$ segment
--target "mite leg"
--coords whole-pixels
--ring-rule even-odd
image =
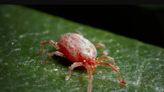
[[[118,68],[115,64],[102,62],[98,61],[96,61],[96,64],[104,65],[105,66],[110,67],[113,71],[114,72],[116,73],[116,78],[119,82],[119,84],[124,85],[127,83],[125,81],[121,79],[121,76]],[[99,60],[105,60],[105,58],[101,58],[103,59],[99,58]],[[107,58],[107,60],[108,60],[108,59]]]
[[[103,42],[99,42],[94,44],[96,48],[105,48],[106,47],[105,44],[101,43]]]
[[[40,43],[41,47],[40,51],[42,55],[43,54],[45,45],[50,45],[57,49],[58,50],[59,49],[58,42],[56,42],[52,40],[47,40],[49,41],[41,41]]]
[[[116,65],[115,62],[114,58],[113,58],[109,56],[101,56],[95,59],[98,61],[107,60],[111,62],[112,64]]]
[[[73,71],[76,67],[83,66],[83,63],[81,62],[75,62],[69,67],[69,71],[68,74],[65,78],[65,80],[69,80]]]
[[[93,74],[93,68],[90,66],[86,66],[87,71],[88,75],[88,92],[92,92],[92,86]]]
[[[106,48],[105,44],[104,44],[100,42],[98,43],[96,43],[94,44],[96,48],[100,48],[101,49],[101,53],[104,55],[108,55],[108,50],[104,48]]]
[[[55,52],[48,53],[48,56],[44,62],[44,63],[48,63],[48,61],[52,56],[56,55],[57,56],[64,57],[64,54],[62,52],[58,51],[53,51]]]
[[[54,40],[50,40],[48,41],[42,41],[40,42],[41,48],[39,54],[43,55],[44,52],[44,48],[46,45],[50,45],[57,49],[59,49],[58,43],[53,41]],[[48,56],[42,63],[46,64],[47,62],[48,64],[48,60],[54,55],[63,56],[63,54],[61,52],[57,51],[49,53],[48,52]],[[41,56],[43,57],[45,56]]]
[[[44,62],[44,63],[48,63],[48,61],[52,56],[56,55],[57,56],[64,57],[64,54],[59,51],[53,51],[55,52],[48,53],[48,56]]]
[[[55,55],[57,56],[64,57],[64,54],[62,52],[58,51],[55,51],[47,54],[49,55],[47,56],[51,57]]]
[[[74,33],[78,34],[83,36],[81,32],[79,31],[75,31]]]

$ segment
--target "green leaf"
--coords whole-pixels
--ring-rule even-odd
[[[131,39],[108,32],[103,30],[72,22],[62,18],[56,16],[52,16],[44,13],[21,6],[11,5],[0,5],[0,43],[1,41],[0,50],[0,92],[87,92],[87,74],[85,70],[75,70],[70,80],[66,81],[64,79],[68,71],[68,65],[60,62],[68,62],[67,60],[56,57],[49,60],[48,64],[43,64],[41,63],[46,55],[42,56],[38,55],[37,53],[40,48],[40,41],[49,39],[56,40],[60,35],[68,32],[72,32],[79,31],[88,39],[93,42],[100,42],[104,43],[109,51],[109,55],[115,59],[117,64],[120,68],[121,73],[123,78],[127,81],[128,85],[126,86],[121,86],[116,82],[115,78],[115,74],[113,74],[109,68],[98,66],[94,72],[93,87],[93,92],[164,92],[164,49],[137,41],[138,40]],[[56,50],[50,46],[47,46],[46,49],[47,52],[54,50]]]

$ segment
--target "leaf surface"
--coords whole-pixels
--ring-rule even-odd
[[[40,41],[49,39],[56,40],[60,35],[68,32],[72,32],[79,31],[88,39],[93,42],[100,42],[104,43],[109,51],[109,55],[114,58],[115,58],[116,62],[120,69],[123,78],[127,81],[128,85],[124,87],[119,85],[118,84],[115,79],[115,74],[113,74],[109,68],[98,66],[94,73],[93,88],[93,92],[164,92],[164,49],[137,41],[138,40],[131,39],[118,35],[99,29],[76,23],[70,21],[56,16],[52,16],[41,12],[20,6],[12,5],[0,5],[0,43],[1,41],[0,50],[0,92],[87,92],[87,74],[85,70],[75,70],[70,80],[66,81],[64,79],[68,71],[68,65],[70,64],[65,64],[68,60],[57,57],[49,60],[47,64],[43,64],[41,63],[47,55],[45,53],[43,57],[37,54],[40,48]],[[46,46],[46,52],[48,52],[56,50],[50,46]]]

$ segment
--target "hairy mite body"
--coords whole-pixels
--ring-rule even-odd
[[[97,55],[97,51],[94,45],[88,40],[83,37],[83,36],[76,33],[69,33],[62,35],[59,39],[58,41],[59,51],[63,53],[65,57],[71,61],[76,62],[83,62],[83,60],[87,60],[86,61],[90,60],[95,59]]]
[[[86,68],[88,75],[88,92],[91,92],[92,90],[92,86],[93,72],[95,69],[96,65],[101,65],[109,67],[115,72],[116,72],[117,77],[116,78],[121,85],[125,85],[126,83],[125,81],[121,79],[120,73],[117,66],[116,67],[115,63],[110,63],[100,62],[103,60],[108,60],[114,62],[114,59],[110,57],[105,55],[98,57],[97,56],[97,52],[96,48],[89,40],[85,38],[81,35],[77,33],[66,33],[59,38],[57,42],[52,41],[54,40],[46,41],[42,41],[41,44],[43,47],[45,44],[49,44],[51,45],[58,50],[54,52],[47,54],[50,56],[56,55],[67,58],[69,60],[73,62],[73,63],[69,68],[69,72],[65,79],[68,80],[71,76],[72,71],[77,67],[82,66]],[[102,44],[98,46],[96,47],[101,47],[102,45]]]

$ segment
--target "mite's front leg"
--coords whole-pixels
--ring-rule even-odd
[[[52,40],[47,40],[49,41],[42,41],[40,42],[41,48],[39,52],[39,54],[43,55],[44,54],[44,48],[46,45],[50,45],[56,49],[58,50],[59,49],[58,42],[56,42]],[[63,53],[59,52],[60,51],[56,51],[54,52],[48,53],[48,57],[46,57],[46,59],[41,63],[48,63],[48,61],[53,55],[62,56],[63,57],[64,56]],[[43,56],[43,57],[44,57],[45,56]]]
[[[83,66],[83,63],[81,62],[75,62],[69,67],[69,71],[68,74],[65,78],[65,80],[69,80],[73,71],[76,67]]]
[[[41,47],[40,51],[42,55],[44,51],[44,47],[47,45],[50,45],[56,49],[58,50],[59,49],[58,42],[56,42],[52,40],[47,40],[49,41],[41,41],[40,43]]]

